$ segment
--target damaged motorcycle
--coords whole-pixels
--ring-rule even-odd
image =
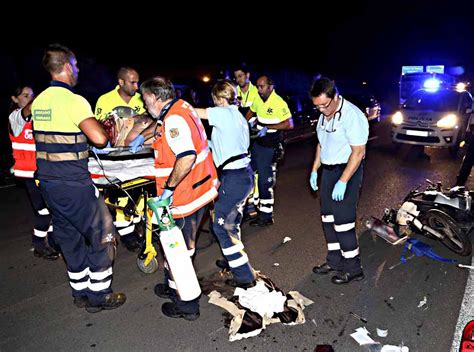
[[[384,214],[381,220],[373,217],[366,221],[366,226],[378,236],[395,245],[403,242],[409,237],[420,234],[439,241],[450,250],[459,255],[466,256],[471,255],[472,247],[470,236],[474,233],[474,212],[472,208],[473,204],[474,192],[458,186],[450,189],[443,189],[441,182],[435,183],[427,179],[428,186],[425,190],[413,189],[408,193],[399,209],[385,209]]]

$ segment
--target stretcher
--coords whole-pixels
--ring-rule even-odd
[[[145,147],[141,152],[134,154],[130,153],[127,148],[111,148],[108,155],[98,155],[97,159],[90,156],[88,167],[94,184],[103,195],[106,203],[109,208],[114,219],[114,223],[121,236],[133,233],[142,246],[140,253],[145,250],[145,237],[147,206],[147,199],[156,196],[156,185],[154,173],[154,160],[152,156],[150,147]],[[137,264],[140,270],[146,273],[154,272],[159,268],[156,259],[144,266],[143,253],[137,257]]]

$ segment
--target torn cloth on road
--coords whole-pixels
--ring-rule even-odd
[[[256,286],[245,290],[237,288],[233,296],[228,298],[224,297],[218,292],[214,290],[209,295],[209,302],[223,308],[233,316],[230,321],[229,332],[229,340],[234,341],[258,335],[268,325],[281,322],[286,325],[292,325],[303,324],[305,320],[303,309],[314,302],[295,291],[291,291],[286,295],[268,278],[263,276],[259,276]],[[253,297],[254,301],[252,305],[247,305],[248,301],[245,298]],[[265,304],[255,305],[255,302],[265,302]],[[240,301],[243,297],[244,301]]]

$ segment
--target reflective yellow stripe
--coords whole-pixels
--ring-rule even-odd
[[[87,139],[84,134],[72,135],[49,135],[39,133],[35,133],[35,142],[46,143],[69,144],[83,143],[87,143]]]
[[[86,159],[88,158],[89,153],[88,151],[84,151],[75,153],[76,152],[54,153],[50,153],[42,151],[41,152],[37,152],[36,155],[37,159],[42,159],[50,161],[70,161]]]

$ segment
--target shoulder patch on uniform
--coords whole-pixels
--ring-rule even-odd
[[[175,138],[179,136],[179,132],[178,128],[171,128],[169,134],[170,132],[170,137],[173,138]]]

